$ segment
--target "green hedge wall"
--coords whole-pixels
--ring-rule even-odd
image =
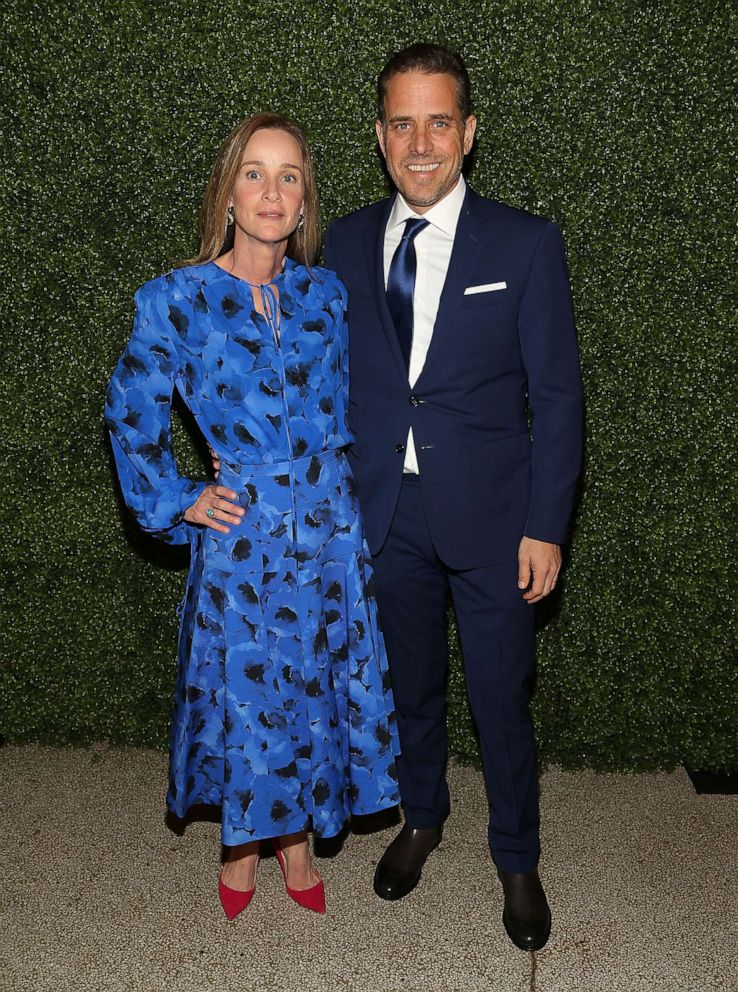
[[[2,327],[3,536],[0,729],[7,739],[66,743],[96,740],[158,746],[165,742],[173,677],[176,607],[185,583],[181,559],[135,534],[120,514],[100,415],[105,384],[130,329],[133,289],[196,248],[196,213],[217,145],[236,121],[257,109],[280,109],[306,124],[316,152],[325,220],[384,195],[386,188],[373,133],[374,79],[387,54],[415,40],[439,40],[464,51],[472,78],[480,128],[471,181],[479,192],[557,219],[567,239],[587,397],[587,465],[563,595],[539,610],[539,668],[535,712],[542,756],[565,764],[617,768],[666,768],[681,760],[716,769],[736,767],[735,550],[734,368],[729,350],[731,217],[731,20],[727,3],[637,0],[371,2],[107,0],[5,0],[2,51],[4,305]],[[454,753],[473,761],[476,755],[454,632],[450,725]],[[202,474],[201,455],[180,423],[175,435],[186,470]]]

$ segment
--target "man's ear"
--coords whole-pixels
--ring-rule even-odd
[[[382,154],[386,159],[385,137],[383,124],[378,118],[375,122],[375,130]]]
[[[468,155],[471,150],[473,144],[477,121],[476,115],[471,115],[465,120],[464,131],[464,138],[463,147],[464,155]]]

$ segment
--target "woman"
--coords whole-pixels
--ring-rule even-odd
[[[177,690],[171,733],[169,807],[180,818],[193,803],[221,804],[225,858],[217,888],[229,920],[247,906],[253,894],[262,841],[272,841],[291,897],[308,908],[325,912],[323,884],[308,851],[308,824],[321,836],[337,835],[351,813],[366,814],[399,802],[394,761],[398,748],[385,655],[372,592],[372,573],[344,448],[352,440],[346,426],[347,352],[344,288],[332,271],[309,267],[319,241],[318,203],[311,154],[301,129],[276,114],[259,114],[238,125],[221,147],[203,202],[201,251],[192,263],[147,283],[137,292],[134,330],[110,383],[105,413],[125,500],[143,528],[172,543],[191,543],[191,563],[179,634]],[[221,464],[217,485],[191,481],[178,474],[170,440],[170,400],[175,385]]]

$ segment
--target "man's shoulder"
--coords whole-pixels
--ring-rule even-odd
[[[537,239],[547,225],[551,223],[550,219],[500,201],[483,196],[468,186],[464,207],[484,223],[492,223],[508,232]],[[333,220],[329,226],[330,236],[344,239],[357,236],[380,223],[388,215],[394,197],[390,197],[365,206]]]
[[[469,188],[468,194],[468,207],[485,220],[497,223],[524,233],[528,232],[534,235],[539,235],[544,227],[551,222],[549,218],[532,213],[524,209],[482,196]]]
[[[329,225],[330,231],[345,234],[363,229],[367,226],[377,222],[382,215],[387,211],[394,197],[388,197],[382,200],[359,208],[347,214],[334,219]]]

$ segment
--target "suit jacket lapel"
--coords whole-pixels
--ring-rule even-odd
[[[448,332],[458,308],[466,286],[470,268],[481,247],[484,234],[478,211],[474,209],[477,196],[471,189],[467,188],[456,231],[451,257],[438,308],[433,333],[424,365],[415,386],[420,386],[426,373],[438,354],[444,338]]]
[[[370,225],[365,232],[365,247],[369,277],[373,296],[376,303],[382,327],[387,339],[389,347],[402,378],[407,381],[408,375],[395,326],[387,305],[384,274],[384,237],[387,223],[395,198],[396,194],[389,198],[383,209],[378,215],[378,220],[375,225]]]

